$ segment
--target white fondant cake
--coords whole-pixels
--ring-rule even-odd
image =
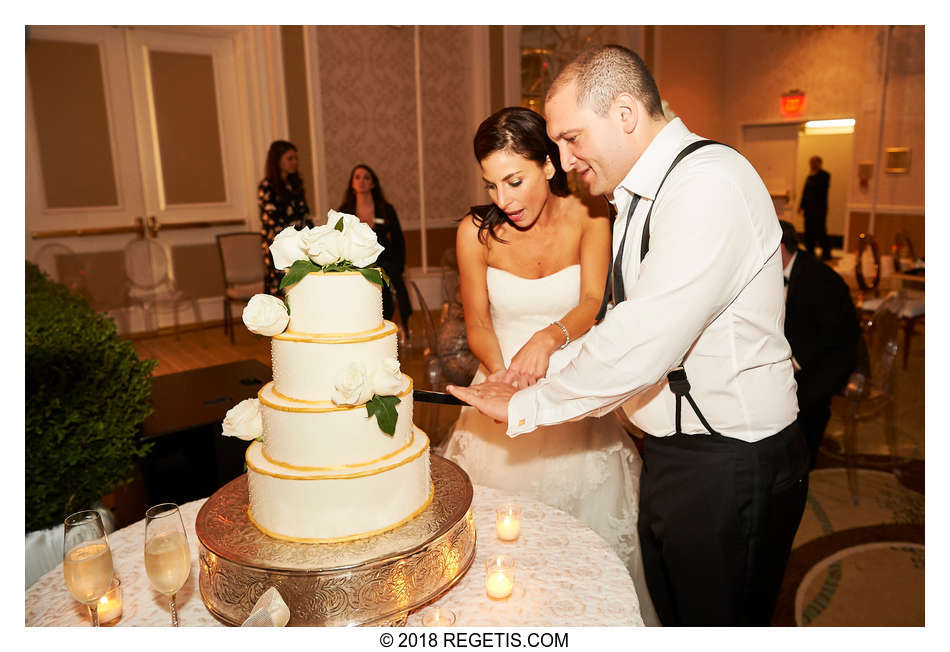
[[[413,426],[412,381],[407,375],[388,380],[398,386],[395,430],[390,436],[381,429],[377,416],[368,416],[366,403],[349,404],[334,402],[342,374],[355,364],[371,379],[384,359],[397,357],[396,326],[382,319],[381,288],[358,272],[313,272],[288,289],[289,316],[288,329],[272,338],[273,381],[265,385],[258,394],[263,432],[262,441],[253,441],[246,454],[249,491],[249,517],[262,531],[273,537],[308,542],[339,541],[369,536],[396,527],[421,512],[433,497],[429,468],[429,443],[426,434]]]

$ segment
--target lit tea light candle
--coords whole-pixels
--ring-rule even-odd
[[[423,613],[422,620],[423,626],[430,627],[442,627],[454,625],[456,618],[455,614],[452,610],[442,607],[435,607]]]
[[[486,561],[486,591],[489,597],[496,599],[503,599],[510,596],[514,587],[514,562],[510,557],[503,555],[498,555],[490,558]]]
[[[97,609],[99,622],[103,624],[118,620],[122,613],[122,590],[121,583],[118,577],[114,577],[109,589],[99,600]]]
[[[496,513],[496,529],[499,539],[507,541],[512,541],[518,538],[520,531],[521,516],[522,510],[517,505],[507,504],[497,508]]]

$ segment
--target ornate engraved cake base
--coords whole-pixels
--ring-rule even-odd
[[[247,474],[228,483],[207,500],[198,513],[196,524],[200,564],[199,590],[206,607],[218,620],[230,625],[240,625],[249,615],[256,601],[267,588],[275,586],[290,609],[289,625],[318,626],[380,625],[404,625],[409,612],[433,600],[451,587],[466,573],[475,556],[476,536],[471,507],[473,491],[470,479],[460,467],[442,457],[431,455],[431,471],[435,497],[419,516],[388,532],[352,542],[325,544],[306,544],[279,540],[266,536],[251,523],[247,514]]]

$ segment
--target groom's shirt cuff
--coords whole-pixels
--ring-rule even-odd
[[[538,394],[538,383],[512,394],[508,407],[508,421],[507,436],[514,437],[535,430],[537,426]]]

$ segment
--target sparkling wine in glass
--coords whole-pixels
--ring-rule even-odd
[[[175,603],[175,593],[182,587],[189,576],[191,564],[190,552],[181,516],[177,505],[173,503],[164,503],[149,508],[146,512],[145,561],[146,572],[153,587],[158,591],[168,597],[173,626],[180,626]]]
[[[99,626],[98,615],[98,601],[108,590],[113,578],[113,565],[112,556],[100,515],[96,510],[85,510],[70,515],[65,520],[63,558],[63,569],[66,585],[75,599],[88,606],[93,626]]]

